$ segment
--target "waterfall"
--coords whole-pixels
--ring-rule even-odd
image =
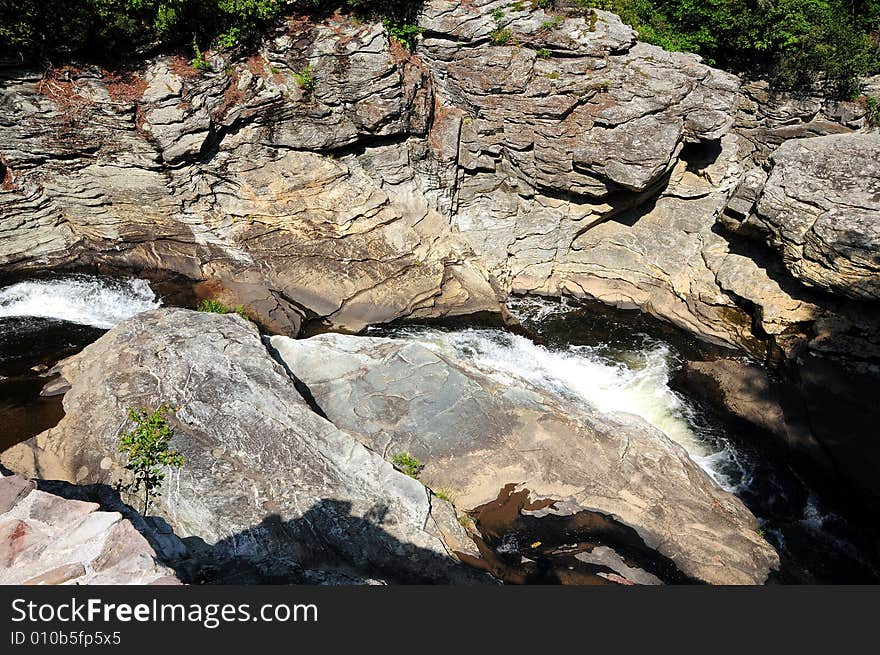
[[[0,317],[29,317],[51,319],[104,329],[109,329],[127,318],[162,305],[144,279],[121,279],[81,275],[60,278],[23,281],[0,289]]]

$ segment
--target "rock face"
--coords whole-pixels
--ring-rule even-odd
[[[744,83],[688,54],[672,53],[638,42],[635,32],[610,13],[566,6],[551,9],[499,0],[426,0],[419,21],[424,32],[413,54],[390,40],[381,25],[337,14],[321,19],[293,17],[268,36],[252,56],[209,55],[212,71],[195,71],[180,57],[160,56],[125,74],[86,68],[23,69],[20,64],[0,68],[0,270],[12,273],[72,268],[184,278],[199,296],[241,305],[267,330],[292,336],[325,328],[356,331],[372,323],[501,312],[506,293],[583,297],[650,313],[709,341],[746,351],[783,372],[806,406],[819,469],[838,471],[833,483],[850,485],[876,510],[880,510],[880,478],[872,468],[878,409],[870,392],[880,375],[877,238],[878,146],[859,104],[773,95],[764,83]],[[309,65],[315,73],[315,89],[300,89],[294,74]]]
[[[369,323],[399,318],[500,311],[486,274],[440,216],[416,190],[407,139],[425,135],[433,110],[430,79],[418,64],[400,55],[379,25],[357,25],[345,18],[342,23],[294,22],[260,54],[239,63],[214,60],[214,71],[200,75],[180,59],[163,57],[124,77],[96,69],[61,69],[44,74],[4,69],[0,116],[0,171],[4,192],[0,196],[0,265],[6,270],[82,267],[178,274],[198,284],[198,293],[242,305],[268,329],[294,335],[305,320],[320,319],[337,328],[356,330]],[[321,83],[313,92],[302,91],[292,74],[311,62]],[[379,142],[362,161],[352,154]]]
[[[402,340],[323,335],[303,340],[274,337],[270,341],[287,367],[307,386],[317,405],[336,426],[354,433],[370,448],[387,456],[408,452],[426,465],[419,478],[433,488],[450,492],[459,508],[472,509],[494,500],[508,483],[529,489],[533,499],[555,499],[554,512],[566,516],[586,509],[609,515],[637,532],[647,545],[671,560],[680,572],[693,579],[722,584],[762,584],[771,569],[778,568],[778,558],[772,547],[757,534],[758,523],[738,499],[720,489],[681,448],[643,420],[631,415],[601,415],[534,389],[520,379],[499,380],[464,363],[441,355],[419,344]],[[625,578],[632,573],[616,569]]]
[[[772,168],[757,206],[757,216],[767,231],[770,244],[780,250],[787,269],[793,276],[809,285],[844,296],[872,300],[880,300],[880,133],[850,134],[786,141],[771,155]]]
[[[35,477],[87,484],[112,484],[126,476],[123,456],[118,453],[118,436],[127,426],[127,407],[155,407],[167,403],[178,408],[173,418],[176,435],[170,445],[185,456],[185,466],[169,475],[153,510],[167,521],[178,537],[204,542],[218,559],[240,560],[272,571],[277,579],[301,579],[304,569],[337,570],[343,575],[408,582],[475,582],[483,575],[458,563],[449,552],[468,540],[447,503],[431,495],[421,483],[402,474],[351,436],[314,413],[298,393],[293,381],[266,351],[255,328],[240,318],[179,310],[158,310],[144,313],[121,324],[62,366],[62,374],[71,386],[64,398],[65,416],[57,427],[3,453],[3,463],[13,470]]]
[[[0,584],[48,585],[65,584],[179,584],[173,571],[157,563],[155,553],[145,538],[120,513],[98,511],[98,504],[65,499],[36,489],[33,482],[14,475],[0,478]]]

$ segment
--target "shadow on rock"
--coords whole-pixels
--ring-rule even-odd
[[[159,562],[174,570],[180,580],[187,584],[377,584],[492,583],[492,578],[477,569],[429,550],[396,539],[383,528],[389,508],[378,504],[362,518],[351,515],[351,502],[334,499],[321,499],[299,518],[287,520],[277,514],[269,514],[256,525],[211,544],[197,536],[179,537],[163,518],[156,516],[143,516],[122,501],[118,492],[109,485],[100,484],[80,486],[60,481],[37,480],[38,488],[65,498],[99,503],[103,511],[117,511],[130,521],[155,550]],[[418,567],[403,567],[398,565],[403,559],[420,563]],[[337,547],[341,540],[358,545],[357,549]],[[375,564],[378,550],[384,551],[381,565]],[[413,574],[414,569],[424,571],[424,575]]]

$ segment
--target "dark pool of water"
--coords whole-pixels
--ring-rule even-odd
[[[57,361],[76,353],[103,334],[103,330],[49,319],[25,317],[19,318],[2,317],[0,321],[0,451],[55,426],[63,416],[62,396],[42,397],[39,392],[52,379],[47,372]]]

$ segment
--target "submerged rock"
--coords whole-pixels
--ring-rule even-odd
[[[48,585],[65,584],[179,584],[173,571],[157,562],[156,554],[146,539],[118,512],[98,511],[98,504],[66,499],[37,489],[34,483],[16,475],[2,477],[0,473],[0,584]]]
[[[239,317],[170,309],[143,313],[124,322],[61,366],[61,373],[71,387],[64,397],[65,416],[57,427],[3,453],[2,462],[11,469],[31,476],[87,484],[112,485],[126,476],[124,456],[118,452],[118,436],[130,426],[126,418],[128,407],[155,408],[165,403],[177,408],[172,421],[176,434],[170,445],[186,457],[182,470],[170,472],[152,511],[167,521],[176,535],[217,562],[238,561],[272,572],[276,580],[302,581],[311,569],[338,573],[343,577],[409,582],[478,582],[487,577],[459,563],[450,552],[468,539],[443,500],[434,498],[421,483],[401,473],[350,435],[313,412],[282,367],[270,357],[254,326]]]
[[[538,505],[544,514],[567,516],[593,512],[613,517],[617,532],[634,531],[638,539],[621,537],[616,546],[632,557],[635,540],[690,579],[721,584],[761,584],[780,563],[774,549],[757,534],[758,522],[738,499],[723,490],[691,460],[685,450],[637,416],[625,414],[605,415],[534,388],[513,376],[499,377],[410,341],[327,334],[300,341],[276,336],[270,340],[283,362],[308,389],[317,406],[336,426],[349,431],[386,458],[407,452],[425,464],[419,477],[430,487],[450,493],[459,508],[470,510],[495,500],[509,484],[530,490],[532,500],[551,499],[554,503]]]

